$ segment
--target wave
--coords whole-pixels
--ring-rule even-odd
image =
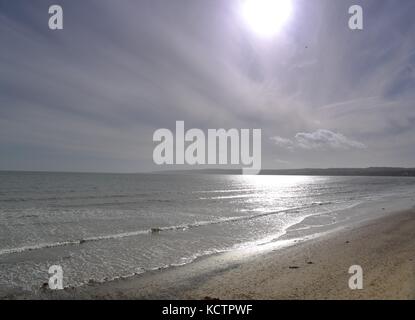
[[[24,246],[16,248],[4,249],[0,250],[0,255],[4,255],[9,254],[18,253],[40,249],[49,248],[60,246],[62,246],[80,244],[80,243],[79,239],[78,241],[65,241],[53,243],[44,243],[33,245]]]
[[[123,239],[121,238],[132,237],[142,235],[155,235],[162,232],[175,231],[183,231],[198,227],[243,221],[251,220],[273,215],[285,213],[298,213],[300,210],[322,205],[322,203],[313,203],[312,205],[292,208],[287,208],[275,211],[270,211],[257,214],[240,216],[221,218],[214,220],[199,221],[194,223],[185,224],[162,227],[154,227],[146,229],[107,235],[89,237],[76,240],[69,240],[50,243],[44,243],[0,250],[0,255],[19,253],[35,250],[57,247],[75,245],[81,245],[85,243],[106,240]]]
[[[87,242],[92,242],[104,240],[108,240],[134,236],[151,233],[151,230],[140,230],[136,231],[128,232],[118,234],[89,237],[77,240],[72,240],[62,241],[50,243],[40,243],[40,244],[24,246],[16,248],[4,249],[0,250],[0,255],[10,254],[42,249],[57,247],[73,245],[79,245],[83,244]]]
[[[100,199],[123,198],[141,197],[154,196],[154,194],[148,193],[138,193],[136,194],[126,194],[94,195],[84,196],[80,195],[74,196],[64,196],[42,197],[24,197],[6,198],[0,199],[0,202],[16,202],[39,201],[47,201],[70,200],[81,200]]]
[[[202,197],[198,199],[200,200],[214,200],[229,199],[246,198],[255,197],[261,195],[257,193],[255,194],[248,194],[238,195],[224,196],[206,197]]]
[[[252,188],[246,189],[246,188],[244,189],[226,189],[210,190],[194,191],[191,193],[197,193],[195,194],[202,193],[224,193],[241,192],[257,191],[260,189],[256,188]]]

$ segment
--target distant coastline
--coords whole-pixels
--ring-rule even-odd
[[[259,175],[287,175],[310,176],[360,176],[411,177],[415,177],[415,168],[393,167],[370,167],[366,168],[310,168],[288,169],[262,169]],[[29,170],[0,170],[0,174],[5,173],[18,173],[35,174],[50,173],[73,174],[120,174],[124,175],[139,174],[201,174],[224,175],[242,175],[242,169],[193,169],[175,170],[170,170],[149,171],[143,172],[124,172],[74,171],[47,171],[41,170],[37,171]]]
[[[415,177],[415,168],[385,167],[371,167],[367,168],[314,168],[292,169],[265,169],[261,170],[260,175],[297,175],[320,176],[378,176]],[[153,173],[164,174],[211,174],[234,175],[242,175],[242,169],[203,169],[199,170],[195,169],[196,170],[173,170],[153,172]]]

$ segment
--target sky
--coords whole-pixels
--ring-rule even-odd
[[[262,130],[262,168],[308,168],[388,166],[415,167],[415,1],[411,0],[292,0],[292,14],[277,33],[270,37],[262,37],[255,33],[241,17],[241,0],[110,0],[12,0],[0,0],[0,170],[84,171],[105,172],[139,172],[166,169],[154,165],[152,157],[155,144],[152,139],[154,131],[161,128],[174,129],[176,121],[184,121],[186,128],[215,129],[245,128]],[[48,7],[53,4],[61,4],[64,14],[64,30],[52,31],[48,28]],[[348,26],[349,6],[358,4],[364,8],[364,29],[351,31]]]

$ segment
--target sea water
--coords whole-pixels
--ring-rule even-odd
[[[48,268],[53,265],[62,265],[65,286],[77,286],[91,281],[104,281],[188,263],[199,257],[275,240],[287,235],[287,230],[296,230],[296,236],[309,235],[323,227],[328,230],[353,220],[368,218],[368,211],[352,209],[363,205],[370,206],[380,202],[414,203],[415,187],[415,178],[403,177],[330,177],[304,176],[267,176],[144,174],[111,174],[0,172],[0,287],[3,291],[21,289],[35,291],[49,280]]]

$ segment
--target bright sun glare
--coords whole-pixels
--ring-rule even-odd
[[[270,37],[276,34],[281,28],[283,24],[287,21],[291,14],[292,10],[292,5],[291,0],[244,0],[242,4],[242,16],[251,29],[260,36]]]

